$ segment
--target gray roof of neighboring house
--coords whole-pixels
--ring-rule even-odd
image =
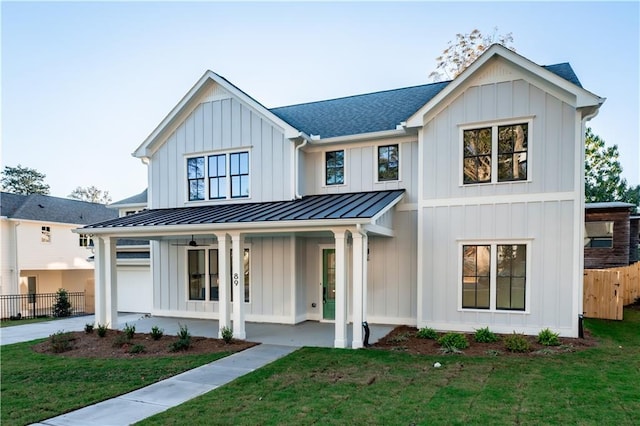
[[[620,208],[624,208],[631,209],[637,207],[637,206],[631,203],[621,202],[605,202],[589,203],[585,203],[585,209],[589,210],[590,209],[603,209]]]
[[[106,228],[123,229],[134,227],[182,225],[228,223],[292,221],[317,220],[371,218],[380,212],[404,193],[404,189],[398,190],[337,194],[310,195],[297,200],[267,202],[224,204],[218,205],[147,210],[131,215],[99,223],[95,223],[84,227],[83,229],[102,229]]]
[[[318,135],[324,139],[334,137],[390,130],[394,130],[401,123],[405,121],[446,87],[451,81],[442,82],[339,98],[270,109],[272,113],[295,128],[304,132],[309,135]],[[549,71],[582,88],[582,86],[572,68],[567,62],[543,67]]]
[[[125,206],[135,204],[142,204],[147,205],[147,188],[145,190],[138,194],[110,204],[109,207],[117,207],[121,205]]]
[[[5,216],[9,218],[49,222],[53,222],[84,225],[107,220],[117,217],[117,212],[108,208],[104,205],[100,204],[36,194],[24,195],[0,192],[0,216]]]

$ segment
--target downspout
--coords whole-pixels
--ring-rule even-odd
[[[296,146],[295,151],[294,179],[295,191],[295,199],[300,199],[303,197],[300,193],[299,186],[300,186],[299,181],[299,176],[300,172],[299,167],[299,162],[300,164],[299,157],[301,148],[307,145],[308,141],[305,137],[301,145]]]
[[[575,182],[578,186],[580,196],[575,208],[577,210],[576,215],[581,218],[575,225],[577,229],[575,229],[577,246],[577,262],[573,263],[577,266],[575,273],[579,283],[577,306],[577,311],[578,317],[573,319],[577,321],[578,331],[578,338],[584,338],[583,333],[584,297],[584,224],[585,200],[585,172],[584,168],[585,158],[585,140],[586,122],[597,116],[599,112],[599,108],[605,100],[603,98],[595,110],[584,115],[581,120],[580,131],[580,162],[579,166],[581,171],[579,182]]]
[[[364,333],[363,346],[368,347],[370,346],[369,342],[370,330],[367,319],[367,283],[368,279],[367,272],[367,266],[364,266],[362,273],[362,281],[363,279],[362,288],[363,293],[362,308],[362,320],[363,318],[362,326],[364,329]],[[363,230],[362,224],[358,223],[356,226],[356,231],[362,236],[364,241],[366,241],[366,245],[362,248],[367,250],[363,255],[365,265],[367,265],[369,252],[368,251],[368,239],[366,231]]]
[[[18,233],[17,229],[21,222],[17,220],[14,225],[13,232],[14,233],[13,237],[15,250],[14,255],[14,278],[13,282],[14,288],[14,292],[8,294],[19,294],[19,287],[20,273],[19,269],[18,248]]]

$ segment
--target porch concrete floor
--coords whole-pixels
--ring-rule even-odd
[[[328,323],[312,321],[306,321],[296,325],[256,323],[250,322],[245,323],[247,340],[267,344],[296,347],[306,346],[321,347],[334,347],[334,323]],[[218,337],[218,320],[210,320],[164,317],[152,317],[141,314],[120,312],[118,316],[118,328],[122,329],[126,324],[135,325],[136,331],[148,333],[154,325],[162,329],[166,335],[175,335],[179,330],[180,325],[186,325],[193,336],[212,337]],[[0,341],[2,345],[27,341],[39,338],[44,338],[61,330],[68,331],[83,331],[85,323],[93,323],[95,320],[93,314],[79,317],[8,327],[0,329]],[[390,325],[372,325],[370,327],[370,334],[369,343],[374,343],[392,330],[396,326]],[[352,328],[350,324],[347,328],[347,341],[352,342]]]

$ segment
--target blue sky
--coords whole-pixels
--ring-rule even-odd
[[[498,3],[477,2],[337,3],[236,3],[70,2],[19,3],[1,2],[2,42],[2,166],[22,164],[45,173],[52,195],[66,197],[75,187],[94,185],[111,193],[114,201],[138,193],[146,187],[146,166],[130,155],[208,68],[217,72],[266,106],[273,107],[427,83],[429,73],[435,69],[435,59],[456,34],[477,28],[484,32],[513,33],[516,52],[541,65],[570,62],[586,89],[608,99],[590,126],[609,144],[618,144],[625,178],[632,184],[639,183],[640,2]]]

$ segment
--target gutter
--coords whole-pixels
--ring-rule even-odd
[[[402,123],[392,130],[386,130],[375,132],[334,137],[323,139],[319,136],[311,138],[311,145],[325,145],[368,140],[390,138],[409,135],[406,127],[404,127],[405,123]]]

